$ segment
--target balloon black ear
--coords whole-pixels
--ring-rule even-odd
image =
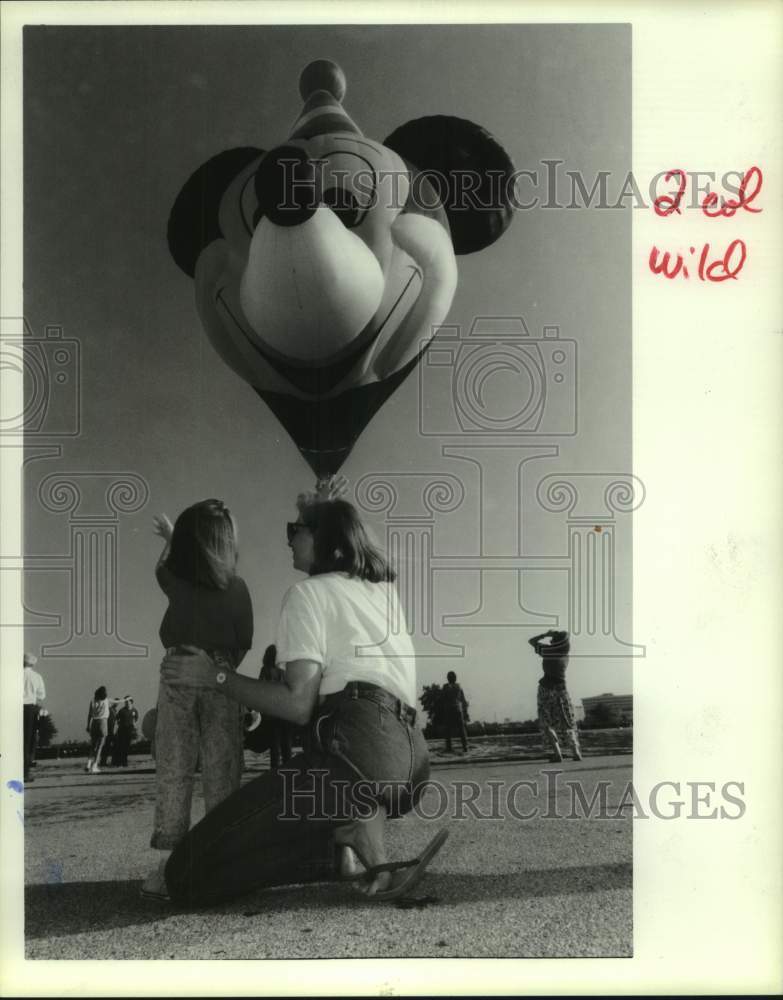
[[[495,242],[509,226],[512,218],[512,208],[509,197],[512,190],[514,169],[512,161],[497,141],[483,128],[469,121],[451,116],[430,116],[411,121],[399,127],[385,140],[384,145],[418,167],[438,192],[449,221],[455,253],[466,254],[483,249]]]
[[[176,199],[169,218],[168,227],[168,242],[170,251],[177,265],[189,276],[194,277],[196,264],[202,250],[221,235],[218,218],[219,205],[223,194],[230,183],[247,164],[262,154],[262,150],[251,147],[240,147],[221,152],[199,167],[184,185]]]

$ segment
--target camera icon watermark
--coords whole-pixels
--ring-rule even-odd
[[[425,436],[459,435],[463,438],[481,437],[574,436],[577,432],[577,341],[561,337],[559,326],[544,326],[540,335],[531,335],[523,317],[488,317],[477,317],[467,332],[459,325],[439,327],[420,365],[419,390],[420,433]],[[451,407],[432,405],[433,401],[441,399],[451,397]]]
[[[383,517],[387,549],[398,571],[398,587],[407,630],[416,640],[417,656],[465,656],[464,629],[543,629],[564,626],[576,640],[571,655],[606,658],[644,657],[645,647],[623,639],[626,626],[617,592],[618,580],[627,580],[629,532],[620,519],[640,507],[645,495],[643,482],[628,472],[567,470],[542,476],[541,462],[554,462],[578,434],[578,346],[576,340],[562,337],[559,325],[545,325],[535,337],[522,316],[477,316],[470,326],[439,326],[419,364],[419,432],[439,443],[438,468],[417,472],[388,470],[369,473],[357,484],[356,503],[363,512]],[[563,543],[542,551],[540,540],[526,545],[527,536],[542,528],[541,513],[562,515]],[[447,472],[443,462],[459,464]]]
[[[0,371],[2,378],[0,421],[0,437],[30,436],[51,438],[79,436],[81,427],[81,354],[79,340],[63,336],[62,326],[46,326],[43,335],[36,334],[23,317],[2,317],[0,321]]]

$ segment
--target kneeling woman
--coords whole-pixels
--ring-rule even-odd
[[[244,705],[299,725],[311,725],[308,750],[280,772],[260,775],[221,803],[191,830],[170,856],[165,872],[168,893],[178,904],[207,905],[262,887],[346,877],[364,879],[367,893],[377,900],[395,898],[411,888],[447,836],[442,830],[415,861],[387,864],[384,840],[385,817],[411,811],[418,788],[429,776],[428,751],[413,708],[417,689],[414,653],[393,583],[395,574],[370,541],[354,507],[343,499],[300,504],[299,520],[287,526],[294,567],[310,575],[286,593],[277,632],[277,663],[285,668],[285,683],[272,683],[220,670],[203,651],[167,658],[161,670],[167,684],[215,687]]]

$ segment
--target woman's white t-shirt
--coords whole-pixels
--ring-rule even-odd
[[[415,654],[395,586],[390,583],[372,583],[338,572],[315,575],[292,586],[284,597],[276,637],[277,663],[281,665],[299,659],[313,660],[321,664],[323,669],[319,694],[326,695],[341,691],[349,681],[361,681],[378,685],[415,708],[417,691]]]

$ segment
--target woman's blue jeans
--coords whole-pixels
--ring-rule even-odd
[[[405,814],[415,805],[418,787],[429,778],[429,761],[426,741],[396,700],[381,690],[343,697],[320,708],[310,731],[309,749],[278,772],[268,772],[252,780],[215,807],[177,845],[166,864],[165,877],[172,900],[181,905],[203,906],[231,899],[261,887],[328,880],[336,876],[333,828],[365,816],[382,801],[391,816]]]

